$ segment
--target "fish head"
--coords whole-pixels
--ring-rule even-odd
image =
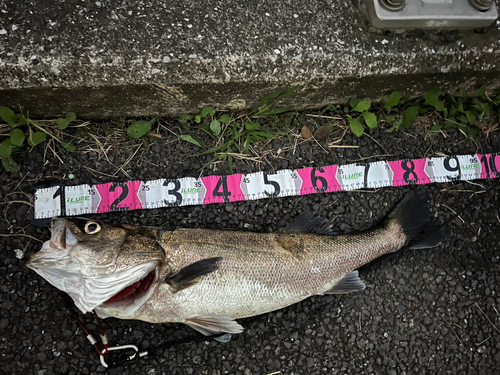
[[[41,250],[31,256],[26,266],[32,269],[54,286],[70,295],[79,309],[84,313],[97,309],[106,309],[114,313],[106,315],[121,317],[132,316],[137,309],[148,300],[159,283],[160,270],[165,261],[165,254],[155,237],[157,229],[122,225],[116,226],[91,221],[54,218],[51,223],[51,239],[44,243]]]

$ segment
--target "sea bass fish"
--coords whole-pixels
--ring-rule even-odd
[[[440,228],[426,221],[428,197],[422,188],[410,191],[389,215],[376,228],[354,235],[333,235],[329,221],[309,213],[303,213],[283,231],[270,233],[204,229],[178,229],[169,231],[158,228],[123,225],[110,225],[92,221],[77,221],[54,217],[51,226],[52,235],[39,252],[32,255],[27,265],[54,286],[68,293],[82,312],[96,311],[99,316],[141,320],[154,323],[177,322],[186,324],[206,335],[243,332],[243,328],[235,319],[254,316],[283,308],[314,295],[349,293],[365,289],[365,285],[359,277],[357,268],[385,254],[394,252],[404,247],[416,249],[434,247],[443,241],[444,236]]]

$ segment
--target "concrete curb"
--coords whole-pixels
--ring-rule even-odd
[[[21,107],[33,117],[56,117],[73,110],[81,118],[98,119],[160,115],[172,116],[184,113],[195,113],[208,104],[224,109],[242,109],[251,107],[268,93],[301,84],[305,88],[282,103],[297,109],[314,108],[356,97],[378,100],[397,89],[410,98],[421,95],[434,86],[454,94],[463,88],[471,93],[484,83],[491,89],[500,89],[500,21],[481,34],[470,30],[438,31],[413,31],[401,34],[375,32],[369,28],[360,2],[342,3],[315,0],[248,4],[241,1],[213,0],[201,4],[193,0],[154,4],[149,1],[142,1],[133,6],[117,0],[99,1],[82,6],[68,3],[54,5],[49,0],[38,3],[28,9],[12,0],[6,0],[1,7],[0,24],[0,104],[15,108]]]

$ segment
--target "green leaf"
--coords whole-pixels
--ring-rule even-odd
[[[179,135],[178,137],[182,140],[186,141],[195,145],[199,147],[204,147],[204,145],[202,141],[189,135]]]
[[[410,107],[403,112],[404,126],[406,128],[408,128],[411,124],[414,119],[417,118],[418,114],[419,114],[418,107]]]
[[[256,123],[249,121],[248,120],[245,124],[245,129],[248,131],[253,131],[258,130],[260,129],[260,125]]]
[[[466,113],[467,119],[470,125],[474,125],[473,124],[476,119],[476,113],[473,111],[467,111]]]
[[[209,106],[202,109],[201,113],[201,117],[204,118],[208,116],[209,115],[213,116],[215,114],[215,110],[214,107]]]
[[[13,126],[17,121],[17,117],[13,111],[9,108],[5,106],[0,106],[0,117],[6,122],[10,125]]]
[[[331,126],[326,125],[320,127],[315,131],[314,136],[317,140],[320,140],[328,138],[332,133],[332,129],[333,130]]]
[[[257,105],[257,109],[265,111],[270,108],[273,104],[277,102],[291,94],[295,91],[303,87],[299,85],[285,90],[279,90],[271,93],[267,95],[263,98],[260,101]],[[266,106],[267,107],[263,108],[262,107]]]
[[[437,110],[439,111],[443,111],[444,107],[444,102],[439,100],[441,93],[437,88],[433,88],[427,92],[425,96],[425,104],[428,104],[432,106]]]
[[[215,119],[211,121],[210,128],[211,129],[215,136],[219,136],[219,135],[221,132],[221,123],[217,120]]]
[[[179,122],[184,125],[186,125],[191,121],[192,121],[194,116],[190,115],[180,115],[179,118]]]
[[[74,152],[76,149],[76,145],[75,145],[70,141],[68,142],[62,142],[61,145],[66,151],[70,152]]]
[[[62,130],[66,129],[70,122],[68,119],[64,118],[59,118],[55,120],[56,124],[57,124],[59,129]]]
[[[32,147],[33,147],[41,143],[46,139],[47,135],[45,132],[33,132],[28,139],[28,144]]]
[[[75,120],[76,120],[76,114],[73,112],[67,112],[66,114],[66,118],[71,122]]]
[[[371,101],[360,101],[353,109],[354,111],[359,112],[363,112],[367,110],[371,107]]]
[[[230,170],[231,173],[233,173],[233,157],[232,155],[228,155],[228,163]]]
[[[284,108],[280,109],[268,110],[262,112],[256,117],[260,117],[264,116],[269,117],[275,115],[286,113],[291,111],[291,109],[289,108]]]
[[[16,146],[21,147],[24,141],[25,137],[25,135],[23,131],[17,128],[13,130],[12,130],[10,134],[11,143]]]
[[[449,119],[445,119],[444,123],[445,127],[445,129],[454,128],[460,128],[464,126],[455,121]]]
[[[275,135],[275,134],[267,132],[257,131],[259,132],[255,131],[257,132],[250,133],[253,135],[265,137],[269,138],[273,138]]]
[[[376,115],[370,112],[364,112],[362,115],[364,118],[366,125],[371,129],[373,129],[377,127],[377,119]]]
[[[500,105],[500,95],[497,95],[493,100],[495,104],[496,104]]]
[[[0,145],[0,156],[2,159],[7,158],[11,155],[12,151],[12,146],[10,138],[5,139]]]
[[[335,112],[335,113],[342,108],[338,105],[328,104],[322,111],[321,113],[324,114],[324,113],[329,111],[331,112]]]
[[[390,97],[386,100],[385,107],[387,111],[390,111],[392,107],[397,106],[401,98],[401,92],[397,91],[393,91]]]
[[[226,124],[230,122],[231,120],[231,115],[226,113],[226,114],[221,115],[218,120],[219,120],[220,123],[222,123]]]
[[[127,129],[127,135],[132,138],[137,139],[142,137],[148,133],[150,131],[153,124],[156,120],[156,118],[155,118],[150,121],[136,121],[131,124]]]
[[[227,146],[224,144],[217,146],[204,151],[204,152],[193,155],[195,156],[200,156],[202,155],[216,152],[222,149]],[[178,137],[182,139],[183,136],[182,135]]]
[[[20,123],[25,124],[27,121],[26,117],[21,113],[17,114],[17,123]]]
[[[476,97],[484,97],[486,93],[487,86],[486,85],[482,85],[478,91],[477,92]]]
[[[359,137],[363,135],[364,131],[362,124],[356,119],[351,118],[347,119],[349,120],[351,130],[353,133],[354,134]]]
[[[202,118],[200,115],[196,115],[194,118],[194,120],[196,123],[200,123],[202,119]]]
[[[16,163],[12,157],[13,156],[9,156],[5,158],[2,158],[2,163],[5,169],[10,172],[17,172],[20,170],[20,166]]]
[[[461,98],[465,98],[466,94],[465,90],[463,88],[461,89],[460,90],[460,96]]]
[[[66,114],[66,118],[60,118],[55,121],[58,126],[59,129],[62,130],[66,129],[70,123],[76,119],[76,114],[73,112],[69,112],[67,113]]]
[[[423,107],[418,107],[418,113],[420,114],[424,114],[430,112],[434,110],[432,106],[427,106]]]
[[[436,124],[432,126],[430,130],[432,132],[440,132],[441,128],[441,125],[440,124]]]
[[[392,133],[398,130],[402,123],[402,119],[399,119],[393,123],[393,126],[389,129],[385,130],[385,132]]]
[[[395,121],[395,117],[394,115],[390,115],[385,117],[385,121],[388,123],[391,123]]]
[[[465,131],[466,131],[466,133],[469,138],[473,138],[477,136],[479,131],[476,127],[467,127]]]
[[[349,101],[349,106],[350,104],[351,108],[355,108],[361,101],[361,99],[354,98]]]

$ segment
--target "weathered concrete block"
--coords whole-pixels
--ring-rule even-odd
[[[208,103],[222,109],[251,107],[271,91],[304,84],[303,90],[289,98],[284,104],[298,109],[318,107],[356,97],[379,99],[396,89],[411,97],[420,95],[434,86],[453,93],[462,88],[473,91],[485,82],[492,89],[500,88],[500,22],[481,33],[472,30],[438,31],[412,31],[401,34],[376,32],[368,26],[362,1],[300,0],[250,2],[239,0],[186,0],[152,1],[107,0],[71,2],[4,0],[0,5],[0,104],[16,108],[20,106],[32,116],[58,116],[73,110],[79,117],[100,119],[129,116],[174,115],[197,112]]]

